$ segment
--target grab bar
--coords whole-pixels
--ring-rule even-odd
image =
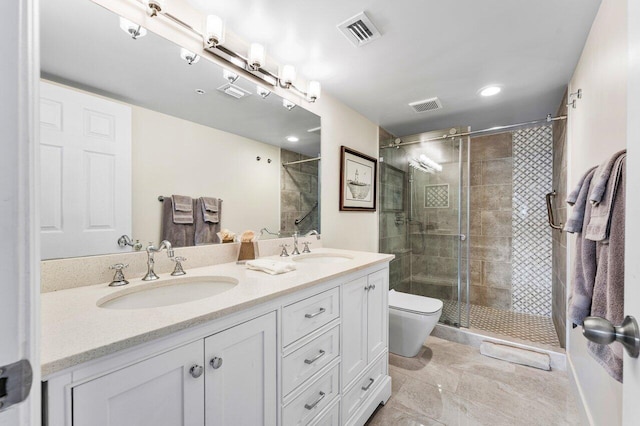
[[[294,221],[294,224],[297,225],[299,224],[310,215],[313,211],[318,205],[318,204],[317,200],[314,205],[308,213],[301,218]]]
[[[552,205],[552,198],[558,195],[554,189],[553,191],[547,194],[546,195],[546,201],[548,217],[549,226],[553,229],[560,230],[564,229],[563,228],[562,224],[556,224],[555,222],[553,210]]]

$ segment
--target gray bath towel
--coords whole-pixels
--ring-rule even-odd
[[[611,173],[616,162],[621,155],[626,154],[626,150],[621,150],[613,155],[605,162],[598,167],[595,175],[593,189],[590,195],[590,200],[593,205],[599,204],[602,200],[604,196]]]
[[[588,177],[590,182],[593,176],[593,172],[598,166],[594,166],[585,173],[579,180],[576,186],[567,197],[566,201],[569,205],[573,206],[576,202],[578,200],[579,194],[581,190],[585,184],[585,181]],[[589,183],[586,183],[587,188],[589,187]]]
[[[215,215],[216,221],[214,222],[206,219],[206,215],[207,211],[205,206],[204,197],[197,199],[195,211],[197,212],[195,226],[195,245],[214,244],[221,243],[221,242],[217,234],[221,229],[221,215],[222,205],[220,200],[216,199],[217,203],[217,211],[214,213],[210,213]]]
[[[173,247],[178,247],[193,246],[194,244],[195,227],[193,223],[182,224],[173,222],[173,203],[171,198],[168,197],[164,199],[162,206],[162,240],[166,239],[172,243]],[[193,210],[193,200],[192,202],[192,212]]]
[[[620,325],[624,318],[624,288],[625,278],[624,274],[625,262],[625,220],[626,160],[623,156],[620,167],[620,175],[611,210],[610,231],[608,241],[598,241],[598,260],[591,311],[591,315],[605,318],[615,325]],[[616,380],[622,382],[623,362],[623,349],[620,343],[615,342],[611,345],[599,345],[588,341],[588,348],[590,353],[605,369]]]
[[[583,234],[578,232],[576,236],[575,251],[572,274],[570,278],[571,284],[571,293],[569,297],[569,304],[567,315],[571,322],[577,325],[581,325],[586,317],[590,315],[591,311],[592,299],[597,269],[597,243],[593,241],[585,239]],[[585,203],[584,216],[584,224],[589,222],[592,207],[590,203]]]
[[[572,192],[567,199],[567,203],[574,206],[573,207],[564,227],[564,231],[571,233],[581,233],[583,228],[584,219],[590,187],[595,171],[595,166],[581,178],[579,183],[580,187],[577,186]],[[575,193],[579,194],[575,198],[571,195]]]
[[[218,210],[219,202],[218,198],[206,197],[201,197],[200,200],[201,212],[204,218],[204,221],[210,223],[214,223],[214,224],[219,222],[219,217]]]
[[[609,173],[609,178],[600,202],[593,205],[590,220],[585,230],[585,238],[594,241],[602,241],[608,239],[611,220],[612,209],[616,194],[619,189],[618,183],[622,173],[622,166],[627,155],[624,152],[622,155],[616,154],[617,157]],[[594,182],[593,191],[600,187],[601,182]]]
[[[173,209],[173,222],[176,224],[194,224],[193,202],[192,198],[187,196],[176,195],[172,195],[171,197]]]

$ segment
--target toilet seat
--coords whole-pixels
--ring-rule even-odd
[[[443,302],[438,299],[422,296],[399,292],[390,289],[389,294],[389,306],[390,308],[412,313],[424,315],[432,315],[440,312],[443,306]]]

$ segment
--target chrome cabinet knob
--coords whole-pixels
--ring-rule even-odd
[[[204,370],[202,366],[196,364],[196,365],[191,366],[190,370],[189,371],[190,375],[194,378],[198,378],[203,374]]]
[[[210,365],[213,369],[217,369],[221,367],[223,362],[223,359],[220,357],[213,357],[210,361]]]
[[[583,335],[589,340],[595,343],[603,345],[607,345],[617,341],[621,343],[630,357],[637,358],[640,353],[640,330],[634,317],[630,316],[626,316],[620,326],[614,326],[607,320],[603,318],[590,316],[586,318],[583,323]]]

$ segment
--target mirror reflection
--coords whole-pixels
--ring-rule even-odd
[[[262,238],[320,229],[318,161],[297,162],[320,157],[320,117],[288,101],[244,78],[126,21],[88,0],[52,0],[41,4],[41,194],[42,259],[112,253],[132,250],[172,235],[177,246],[220,243],[217,233],[225,228],[239,234],[246,229],[264,230]]]

